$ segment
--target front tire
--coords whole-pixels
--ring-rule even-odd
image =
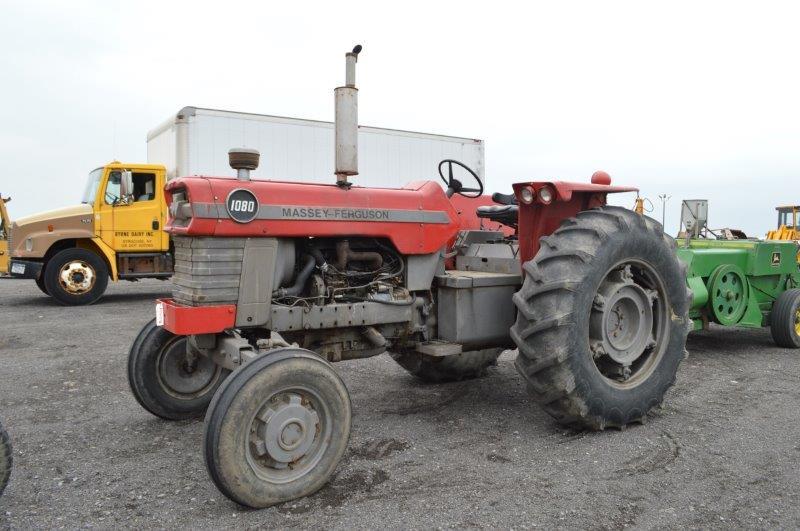
[[[263,508],[312,494],[327,482],[347,448],[351,424],[351,406],[348,392],[341,379],[329,363],[310,352],[299,348],[283,348],[261,355],[233,372],[216,394],[206,415],[203,451],[210,476],[221,492],[236,503],[255,508]]]
[[[564,221],[552,235],[541,239],[541,249],[534,259],[524,264],[524,282],[520,291],[513,296],[519,314],[510,334],[519,348],[516,365],[536,401],[560,423],[577,428],[601,429],[643,422],[647,413],[662,402],[665,392],[673,385],[679,364],[685,356],[690,294],[686,285],[685,266],[676,258],[674,242],[654,220],[625,209],[609,206],[579,213],[577,217]]]
[[[800,289],[792,289],[786,291],[780,295],[774,304],[770,319],[770,325],[772,337],[777,345],[784,348],[800,348]]]
[[[12,456],[12,449],[9,437],[2,424],[0,424],[0,494],[1,496],[9,481],[11,472],[13,459]]]
[[[130,349],[128,363],[128,379],[133,395],[142,407],[154,415],[166,420],[181,420],[202,417],[217,390],[229,373],[229,371],[217,365],[210,359],[201,355],[188,355],[186,351],[187,337],[175,335],[156,325],[154,318],[141,330]]]
[[[63,305],[88,305],[97,301],[105,292],[108,282],[108,269],[102,258],[87,249],[77,248],[69,248],[58,252],[49,260],[43,274],[45,291]]]
[[[45,283],[44,271],[43,271],[38,278],[35,279],[35,283],[42,293],[49,296],[50,295],[46,288]]]

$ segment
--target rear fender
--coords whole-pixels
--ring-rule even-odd
[[[554,181],[552,182],[537,182],[517,183],[512,185],[519,204],[519,220],[518,229],[520,249],[520,259],[523,264],[535,257],[539,250],[541,237],[554,233],[564,220],[575,216],[582,211],[605,205],[608,193],[634,192],[639,190],[633,187],[622,187],[591,183],[575,183]],[[552,199],[550,203],[543,202],[539,194],[540,190],[549,187],[552,192]],[[531,189],[533,200],[529,204],[524,201],[520,193],[525,189]]]

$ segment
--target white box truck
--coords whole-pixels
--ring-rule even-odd
[[[239,147],[257,149],[261,154],[259,166],[252,174],[252,179],[332,183],[334,178],[334,124],[329,122],[191,107],[186,107],[147,134],[147,163],[166,165],[168,179],[178,176],[202,175],[221,176],[232,174],[228,162],[228,149]],[[438,179],[437,166],[442,159],[456,159],[473,169],[480,178],[484,179],[484,141],[477,139],[359,126],[359,175],[352,179],[353,184],[368,187],[385,187],[398,188],[414,180]]]

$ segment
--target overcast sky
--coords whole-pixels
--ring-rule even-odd
[[[798,13],[793,2],[441,2],[150,2],[146,1],[50,2],[0,0],[0,161],[0,193],[14,197],[9,207],[12,218],[78,202],[87,171],[111,160],[145,162],[147,131],[186,105],[324,120],[333,120],[333,88],[343,82],[343,54],[356,43],[364,44],[358,71],[360,123],[368,125],[481,138],[486,141],[486,178],[489,191],[510,191],[511,182],[549,179],[586,181],[595,169],[608,170],[616,184],[638,185],[660,213],[659,193],[672,195],[667,205],[667,232],[676,233],[681,198],[709,198],[711,227],[734,226],[761,237],[775,222],[774,205],[800,202],[800,86]],[[626,196],[620,204],[631,205],[634,197]]]

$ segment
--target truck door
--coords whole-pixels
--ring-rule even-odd
[[[98,209],[100,217],[100,228],[101,238],[117,252],[153,252],[167,250],[168,242],[163,231],[163,191],[157,186],[159,173],[155,170],[132,170],[132,193],[127,197],[121,197],[121,189],[122,170],[111,169],[105,182],[105,186],[98,198]]]

